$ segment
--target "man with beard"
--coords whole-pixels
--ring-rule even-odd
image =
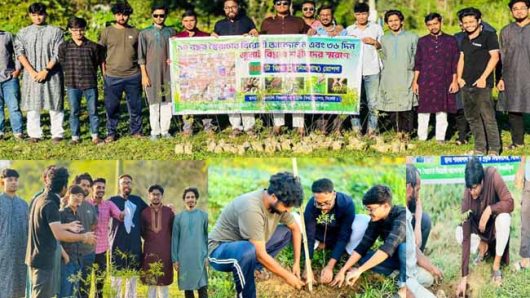
[[[148,198],[151,204],[141,212],[141,231],[144,241],[142,267],[142,282],[148,286],[148,298],[169,298],[169,286],[173,281],[173,270],[171,256],[171,251],[172,231],[174,216],[173,210],[161,203],[164,195],[164,187],[155,184],[149,187],[148,192]],[[161,271],[154,274],[151,272],[153,263],[162,263]]]
[[[321,272],[320,283],[327,284],[333,280],[333,270],[336,264],[346,252],[346,247],[351,237],[356,238],[360,241],[363,237],[364,231],[360,232],[354,225],[357,218],[355,211],[355,206],[351,197],[341,192],[336,192],[332,181],[326,178],[315,181],[312,186],[313,197],[309,200],[304,213],[305,226],[308,240],[309,256],[313,260],[314,250],[330,250],[331,254],[328,262]],[[362,218],[357,223],[364,222]],[[356,231],[354,236],[351,232]]]
[[[430,33],[420,38],[418,42],[415,58],[415,73],[413,85],[413,90],[415,94],[419,96],[418,115],[418,138],[423,141],[427,140],[428,134],[428,129],[431,113],[435,113],[436,117],[436,140],[441,143],[445,142],[446,131],[448,126],[447,117],[447,113],[456,113],[456,108],[455,93],[459,90],[456,74],[456,69],[459,57],[459,52],[457,42],[455,37],[442,32],[442,18],[440,14],[436,13],[431,13],[425,17],[425,23]]]
[[[416,244],[423,253],[431,230],[431,217],[425,212],[423,212],[422,203],[420,197],[421,181],[420,174],[416,167],[411,164],[407,164],[406,171],[406,188],[407,208],[415,217],[410,221],[414,228],[414,233],[416,241]]]
[[[28,204],[17,195],[19,174],[16,170],[10,169],[3,169],[0,175],[0,184],[3,190],[0,194],[0,237],[2,244],[0,247],[0,272],[5,272],[3,280],[0,284],[0,292],[3,297],[10,297],[17,298],[24,297],[27,269],[24,263],[24,255],[27,244],[28,228]]]
[[[153,21],[153,25],[141,31],[139,37],[138,62],[140,65],[142,76],[142,84],[144,88],[149,106],[149,114],[151,130],[151,139],[156,141],[159,137],[166,138],[170,137],[169,131],[172,117],[172,106],[170,74],[168,61],[169,59],[169,39],[177,33],[173,28],[165,26],[165,22],[168,14],[168,8],[163,5],[155,5],[151,10]]]
[[[41,125],[41,110],[48,110],[50,118],[50,127],[53,143],[61,142],[64,134],[63,123],[64,114],[63,107],[63,77],[61,69],[56,65],[59,48],[63,41],[63,32],[60,28],[46,24],[47,12],[44,3],[34,3],[29,6],[28,12],[33,24],[21,29],[16,36],[14,47],[17,58],[24,68],[24,74],[22,82],[22,94],[20,106],[21,110],[27,111],[27,132],[31,143],[40,141],[43,137],[43,133]]]
[[[462,255],[461,268],[462,278],[456,290],[456,297],[466,293],[467,279],[469,272],[469,262],[471,253],[476,251],[477,247],[472,247],[472,238],[480,239],[478,246],[479,253],[473,263],[477,264],[484,261],[485,257],[494,256],[494,261],[492,267],[492,282],[499,287],[502,281],[502,274],[500,270],[501,261],[505,264],[509,264],[509,242],[511,219],[511,214],[514,208],[514,202],[511,194],[499,172],[493,167],[488,167],[484,169],[478,157],[473,157],[468,160],[465,169],[465,188],[463,196],[461,212],[464,217],[462,226],[457,227],[456,234],[457,240],[462,246]]]
[[[468,37],[462,41],[460,51],[460,57],[457,70],[457,76],[460,87],[462,91],[464,111],[467,120],[469,124],[475,140],[474,150],[473,154],[478,155],[485,154],[498,155],[500,151],[500,139],[491,92],[494,84],[493,72],[499,60],[499,46],[496,34],[482,29],[481,22],[481,12],[475,8],[465,8],[459,16]]]
[[[318,13],[321,23],[313,29],[313,28],[308,31],[309,36],[310,35],[323,36],[327,36],[331,37],[336,36],[346,36],[347,32],[341,25],[337,25],[334,16],[333,6],[329,5],[324,5],[319,8]]]
[[[311,0],[305,0],[302,4],[302,17],[306,25],[315,30],[321,25],[321,21],[317,20],[315,16],[316,16],[316,5],[315,1]]]
[[[270,179],[268,188],[244,194],[234,200],[225,207],[208,237],[208,251],[210,264],[215,270],[233,273],[236,291],[239,297],[252,298],[256,297],[255,279],[254,274],[265,279],[269,276],[263,267],[277,275],[294,288],[301,289],[304,284],[300,277],[301,230],[290,212],[293,207],[299,207],[303,200],[303,189],[299,180],[290,173],[284,172],[273,175]],[[294,261],[292,272],[282,267],[274,258],[281,250],[292,241],[294,254]]]
[[[381,62],[378,51],[381,47],[381,39],[384,34],[382,27],[379,24],[369,21],[370,6],[366,3],[357,3],[354,7],[354,15],[356,20],[355,24],[347,27],[347,35],[356,37],[361,39],[363,48],[362,69],[362,83],[361,87],[364,95],[364,100],[368,110],[368,115],[367,134],[371,136],[377,133],[378,123],[378,117],[376,112],[377,106],[377,93],[379,89],[380,72],[381,68]],[[354,131],[361,132],[361,123],[360,118],[356,116],[352,116],[352,126]]]
[[[245,35],[258,36],[258,32],[254,23],[250,18],[240,12],[239,4],[237,0],[226,0],[224,3],[224,9],[226,18],[217,22],[215,25],[212,36],[222,36]],[[229,114],[229,121],[232,127],[232,136],[234,137],[239,135],[243,131],[250,135],[254,135],[255,115],[253,114],[244,114],[236,113],[234,114]]]
[[[524,118],[524,114],[530,113],[530,84],[528,79],[530,75],[530,20],[529,16],[530,0],[513,0],[508,4],[515,21],[502,29],[500,36],[500,41],[502,65],[502,76],[497,86],[500,91],[504,91],[505,100],[505,104],[502,110],[507,111],[509,115],[510,128],[512,136],[512,143],[507,149],[515,149],[524,146],[524,137],[525,133]]]
[[[138,138],[141,137],[141,127],[142,123],[141,116],[142,103],[141,94],[141,78],[140,69],[138,63],[138,42],[139,30],[127,24],[133,11],[132,7],[126,2],[117,2],[111,9],[116,22],[110,26],[106,27],[101,34],[100,43],[106,50],[106,57],[103,67],[103,75],[105,83],[105,106],[107,117],[107,136],[104,142],[109,143],[116,141],[117,135],[117,128],[120,116],[120,103],[123,92],[125,92],[129,117],[129,129],[131,135]]]
[[[347,285],[353,286],[364,271],[370,270],[388,276],[395,270],[399,270],[398,286],[401,288],[405,286],[406,278],[406,208],[392,204],[392,192],[387,186],[377,185],[367,191],[363,198],[363,204],[365,209],[369,213],[371,220],[361,242],[354,250],[348,260],[336,275],[331,285],[341,287],[345,280]],[[379,237],[384,243],[375,251],[369,250],[374,244]],[[358,263],[362,266],[349,270],[353,265]]]
[[[301,18],[291,15],[290,8],[291,4],[291,0],[273,0],[276,14],[274,16],[266,18],[261,25],[261,34],[306,34],[310,28]],[[285,125],[285,113],[273,113],[273,133],[277,135],[281,133],[281,127]],[[297,113],[292,115],[293,128],[297,128],[298,134],[300,135],[304,135],[304,114],[299,114]]]
[[[60,202],[59,198],[64,196],[66,192],[69,174],[66,168],[52,168],[47,171],[45,191],[34,199],[31,205],[29,223],[28,243],[26,254],[26,263],[30,269],[30,276],[33,298],[47,298],[56,296],[54,280],[55,274],[54,270],[58,241],[67,242],[81,242],[91,245],[95,244],[96,239],[94,233],[90,232],[79,234],[82,228],[79,222],[75,221],[69,224],[61,224],[59,209]]]
[[[186,298],[194,298],[193,290],[198,290],[198,294],[199,298],[208,298],[207,285],[208,279],[207,275],[208,255],[208,217],[207,213],[196,208],[199,197],[199,192],[197,188],[189,187],[184,190],[183,195],[183,199],[185,206],[185,210],[176,215],[173,225],[171,252],[174,270],[178,273],[178,285],[179,289],[184,290]]]
[[[385,13],[384,19],[390,30],[382,37],[381,42],[383,58],[383,68],[381,74],[381,78],[378,103],[379,107],[378,110],[389,113],[391,125],[395,127],[399,137],[408,139],[413,130],[414,124],[414,109],[418,104],[416,95],[412,92],[412,87],[414,75],[414,60],[418,38],[417,34],[403,30],[404,16],[399,10],[390,10]]]
[[[120,211],[120,210],[113,202],[104,199],[106,188],[106,180],[103,178],[96,178],[93,182],[91,195],[87,199],[88,202],[94,206],[97,212],[97,224],[95,232],[96,238],[97,239],[95,247],[95,259],[94,263],[97,265],[96,274],[96,298],[103,298],[103,293],[102,293],[105,275],[104,274],[107,268],[106,255],[109,245],[109,241],[108,237],[109,233],[109,222],[111,218],[121,221],[124,219],[125,213]]]
[[[95,259],[95,246],[91,245],[79,244],[79,252],[82,256],[82,261],[80,265],[81,269],[81,281],[79,291],[80,297],[88,297],[90,289],[90,283],[89,279]],[[95,231],[98,222],[98,218],[96,208],[86,200],[83,199],[75,210],[85,231]],[[89,173],[84,173],[75,177],[74,184],[80,186],[84,192],[83,198],[89,198],[93,181]]]
[[[124,174],[119,177],[119,195],[111,197],[109,200],[125,213],[124,220],[120,221],[113,219],[110,237],[112,245],[112,254],[111,258],[114,269],[119,270],[128,270],[139,271],[141,267],[142,246],[141,239],[141,231],[142,227],[140,218],[143,210],[148,207],[141,197],[131,194],[133,179],[129,174]],[[124,294],[126,298],[136,297],[136,286],[137,276],[125,278],[126,285]],[[117,297],[123,297],[122,292],[122,283],[124,278],[115,276],[111,277],[112,289],[118,289]]]

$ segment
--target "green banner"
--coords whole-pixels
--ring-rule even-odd
[[[465,175],[465,166],[470,157],[471,156],[435,156],[431,157],[415,157],[410,160],[416,167],[420,173],[422,184],[463,184]],[[492,166],[496,168],[506,182],[513,180],[520,164],[521,158],[513,156],[483,156],[479,158],[484,168]]]
[[[349,37],[310,37],[306,35],[264,35],[259,37],[239,36],[183,38],[173,38],[170,43],[171,79],[174,108],[174,114],[270,113],[274,112],[336,114],[358,114],[362,74],[361,69],[362,48],[360,39]]]

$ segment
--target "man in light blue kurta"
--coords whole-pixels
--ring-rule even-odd
[[[24,262],[27,242],[28,230],[28,204],[16,195],[19,174],[15,170],[9,169],[4,169],[0,176],[3,187],[3,192],[0,192],[0,237],[1,241],[0,250],[0,270],[3,276],[0,285],[0,298],[15,298],[24,297],[25,293],[25,288],[27,267]]]
[[[186,208],[187,209],[176,215],[173,225],[172,238],[172,260],[175,269],[178,273],[178,285],[180,290],[184,290],[186,297],[193,297],[193,291],[198,290],[199,294],[199,298],[207,298],[207,272],[206,268],[208,253],[207,243],[208,231],[208,218],[207,213],[196,208],[197,201],[199,197],[199,191],[195,188],[188,188],[184,191],[183,198]]]
[[[403,30],[403,21],[404,17],[401,12],[394,10],[389,10],[385,15],[385,20],[390,30],[381,38],[383,68],[381,74],[380,88],[378,104],[378,110],[389,114],[391,122],[398,132],[411,133],[413,129],[414,119],[413,108],[419,104],[416,96],[412,90],[412,86],[414,75],[414,62],[418,37],[415,33]]]

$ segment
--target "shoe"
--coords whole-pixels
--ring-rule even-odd
[[[76,145],[80,144],[80,140],[78,139],[73,139],[70,141],[70,145]]]
[[[489,150],[487,155],[490,156],[498,156],[499,154],[499,152],[498,151],[490,150]]]
[[[0,133],[0,140],[3,140],[5,137],[4,133]]]
[[[251,129],[245,130],[245,133],[249,136],[254,136],[256,135],[256,131],[255,133],[254,129],[250,128]]]
[[[158,141],[159,137],[159,135],[151,135],[150,137],[150,141]]]
[[[281,126],[274,126],[273,129],[272,134],[275,136],[277,136],[281,134]]]
[[[454,143],[458,146],[464,145],[468,143],[467,140],[458,140]]]
[[[161,138],[166,139],[170,139],[172,137],[171,134],[167,133],[165,133],[161,135]]]
[[[233,129],[230,135],[231,138],[235,138],[242,134],[242,131],[240,129],[234,128],[236,129]]]
[[[131,137],[138,139],[144,138],[142,137],[144,136],[140,133],[136,133],[131,135],[133,136]]]
[[[305,134],[305,129],[302,127],[298,127],[296,130],[298,135],[301,137],[303,137]]]
[[[191,136],[192,134],[192,130],[185,130],[182,132],[182,136],[183,138],[187,138]]]
[[[22,140],[24,139],[24,135],[21,133],[15,133],[14,136],[15,139],[18,140]]]
[[[95,145],[97,145],[103,142],[102,141],[99,137],[93,137],[91,142]]]
[[[521,148],[525,147],[524,146],[524,144],[512,144],[508,146],[507,145],[506,150],[515,150]]]
[[[28,141],[30,143],[37,143],[41,141],[41,138],[29,138]]]
[[[113,135],[109,135],[105,138],[104,142],[108,144],[116,141],[116,137]]]
[[[52,143],[54,144],[58,144],[64,139],[60,137],[55,137],[57,138],[52,138]]]

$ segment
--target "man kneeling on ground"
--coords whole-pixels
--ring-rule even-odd
[[[301,289],[304,283],[300,278],[300,266],[301,234],[300,229],[290,212],[293,207],[300,207],[303,200],[303,189],[299,180],[289,173],[284,172],[271,176],[267,189],[259,190],[241,195],[225,207],[208,238],[208,253],[211,266],[216,270],[226,272],[233,272],[234,280],[238,297],[255,298],[256,294],[254,275],[256,270],[259,275],[263,267],[285,280],[288,284],[297,289]],[[294,260],[292,272],[282,267],[274,258],[281,250],[291,242],[292,237]]]

